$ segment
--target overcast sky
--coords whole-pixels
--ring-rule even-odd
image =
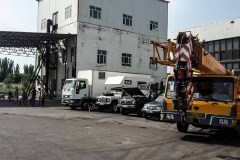
[[[193,27],[219,22],[227,20],[231,20],[236,18],[240,18],[240,0],[170,0],[168,12],[169,16],[168,33],[170,36],[172,32]],[[37,31],[37,10],[38,6],[36,0],[0,0],[0,31],[20,31],[33,32]],[[18,57],[8,56],[9,58],[14,59],[15,63],[19,63],[21,68],[25,64],[34,63],[34,59],[32,58]],[[4,57],[6,56],[0,54],[0,58]]]

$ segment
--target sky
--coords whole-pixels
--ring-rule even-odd
[[[187,29],[192,27],[196,27],[213,23],[240,18],[240,0],[169,0],[168,9],[168,36],[170,36],[172,32],[175,32],[179,30]],[[37,15],[38,5],[36,0],[0,0],[0,31],[14,31],[37,32]],[[7,56],[8,58],[13,59],[15,62],[20,64],[20,69],[25,64],[34,64],[34,58],[30,58],[17,56]],[[0,58],[7,57],[4,55],[0,54]]]

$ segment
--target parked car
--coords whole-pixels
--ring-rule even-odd
[[[131,112],[136,112],[137,114],[137,116],[141,116],[141,110],[143,106],[146,102],[149,102],[149,98],[148,98],[141,92],[139,88],[135,87],[128,87],[130,88],[124,87],[123,90],[129,95],[118,100],[118,106],[120,109],[120,113],[121,111],[122,115],[126,115]]]
[[[0,94],[0,99],[5,99],[5,94]]]
[[[156,100],[148,103],[144,104],[143,108],[141,110],[142,114],[146,119],[150,119],[152,117],[158,117],[160,120],[160,115],[162,110],[163,104],[163,95],[159,95]]]
[[[114,87],[116,88],[111,88],[111,89],[108,93],[104,93],[103,95],[97,97],[96,104],[98,106],[98,110],[101,111],[105,110],[103,109],[108,109],[110,108],[113,113],[115,113],[119,112],[119,108],[117,107],[118,101],[122,96],[122,87]]]

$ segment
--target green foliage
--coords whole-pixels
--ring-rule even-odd
[[[20,73],[19,69],[20,70],[19,64],[17,64],[14,71],[15,74],[19,74]]]
[[[12,84],[16,83],[19,84],[21,83],[22,85],[22,89],[26,89],[30,83],[31,77],[34,73],[34,65],[30,64],[31,65],[24,65],[24,73],[20,73],[20,68],[19,64],[16,64],[16,66],[14,66],[14,61],[9,59],[9,58],[6,57],[2,59],[0,57],[0,82],[5,82],[6,85],[8,89],[10,89],[12,88]]]

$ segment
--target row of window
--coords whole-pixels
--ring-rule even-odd
[[[101,15],[102,9],[98,7],[94,6],[90,6],[90,17],[93,18],[97,19],[101,19]],[[123,24],[127,26],[132,26],[133,24],[133,16],[125,14],[123,14]],[[150,21],[150,30],[157,30],[158,28],[158,22],[152,21]]]
[[[233,60],[240,59],[240,38],[239,37],[235,38],[234,38],[219,40],[209,42],[205,42],[204,44],[204,48],[210,52],[217,60],[222,61],[229,60]]]
[[[107,51],[103,50],[98,50],[97,55],[97,64],[107,64],[107,60],[106,62],[107,56]],[[132,65],[132,54],[126,53],[122,53],[122,66],[127,66],[131,67]],[[156,70],[154,71],[158,70],[158,65],[153,62],[152,58],[150,58],[149,65],[149,69]]]
[[[102,18],[101,13],[102,13],[102,9],[98,7],[94,6],[90,6],[90,17],[96,19],[100,19]],[[133,16],[125,14],[123,14],[123,24],[127,26],[132,26],[133,24]],[[71,18],[72,16],[72,6],[69,6],[65,8],[65,19]],[[152,31],[153,30],[157,31],[158,27],[158,22],[152,21],[150,21],[150,28],[148,28]],[[52,18],[54,24],[58,24],[58,12],[54,12],[56,13],[53,13]],[[43,19],[41,22],[41,30],[47,29],[46,28],[46,23],[47,19]]]

